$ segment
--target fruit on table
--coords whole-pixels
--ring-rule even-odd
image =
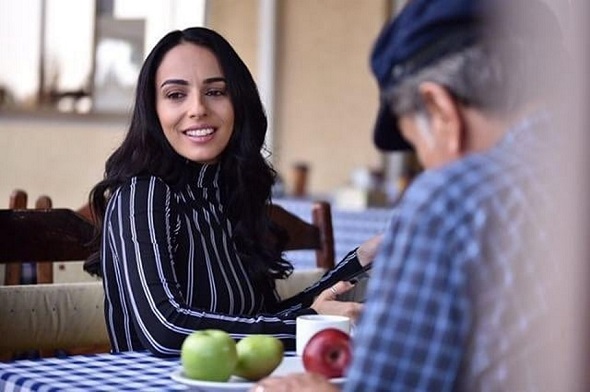
[[[320,374],[328,378],[335,378],[343,376],[351,361],[352,356],[351,349],[351,340],[349,334],[335,328],[329,328],[320,331],[314,335],[312,337],[305,346],[302,357],[304,367],[306,371]]]
[[[284,351],[283,343],[276,337],[269,335],[249,335],[238,342],[236,346],[238,357],[237,365],[234,374],[251,381],[256,381],[270,374],[279,366],[283,359]]]
[[[223,382],[228,380],[232,374],[237,363],[237,354],[236,343],[230,335],[224,331],[220,330],[208,329],[210,330],[199,330],[192,333],[186,337],[181,347],[181,362],[184,374],[187,378],[209,381],[216,381]]]

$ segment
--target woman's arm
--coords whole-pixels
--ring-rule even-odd
[[[365,267],[369,268],[378,251],[383,235],[379,234],[362,243],[359,247],[350,252],[333,268],[328,271],[315,283],[301,292],[279,303],[277,308],[282,312],[291,312],[306,308],[313,306],[314,310],[323,313],[328,313],[332,312],[339,313],[339,309],[330,309],[334,307],[341,308],[342,304],[333,304],[326,307],[316,301],[319,295],[326,290],[338,285],[335,293],[332,289],[329,293],[322,294],[322,297],[329,301],[334,301],[337,294],[341,294],[353,287],[348,282],[352,277],[361,272]]]
[[[188,260],[176,260],[174,250],[175,245],[174,234],[178,227],[178,215],[173,210],[173,196],[169,187],[155,177],[134,181],[117,192],[110,203],[105,220],[106,250],[102,251],[109,265],[105,265],[105,285],[110,306],[106,311],[118,310],[129,315],[122,323],[114,318],[107,319],[111,331],[132,348],[143,346],[158,355],[178,355],[183,339],[194,330],[212,328],[225,330],[237,339],[249,334],[260,333],[271,334],[282,340],[288,350],[294,348],[295,320],[276,315],[258,315],[250,317],[236,314],[223,314],[188,306],[174,267],[174,263],[186,263]]]
[[[297,294],[278,303],[275,310],[280,313],[285,312],[294,312],[304,308],[309,308],[317,296],[323,291],[329,288],[340,281],[345,280],[347,276],[350,276],[362,269],[356,254],[356,249],[347,254],[346,257],[333,268],[329,270],[316,282]]]

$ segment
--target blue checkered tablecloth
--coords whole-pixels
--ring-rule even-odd
[[[5,363],[0,363],[0,391],[110,391],[171,391],[188,389],[185,385],[178,383],[170,378],[171,374],[180,367],[180,358],[157,358],[146,352],[126,352],[118,354],[81,355],[62,358],[48,358],[37,360],[21,360]]]

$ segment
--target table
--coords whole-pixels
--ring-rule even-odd
[[[170,375],[181,366],[179,358],[159,358],[152,355],[148,352],[126,352],[115,354],[78,355],[62,358],[48,358],[36,360],[22,360],[4,363],[0,363],[0,391],[134,391],[164,391],[187,390],[186,386],[171,379]]]

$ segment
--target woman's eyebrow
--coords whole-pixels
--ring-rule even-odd
[[[185,86],[189,84],[187,80],[181,79],[166,79],[160,86],[161,87],[165,87],[163,86],[171,84],[180,85],[185,85]],[[210,77],[212,78],[208,78],[203,81],[204,84],[211,84],[217,82],[222,82],[226,83],[226,79],[223,77]]]
[[[206,84],[209,84],[217,82],[222,82],[226,83],[226,79],[223,77],[211,77],[213,78],[208,78],[204,80],[205,85]]]
[[[188,81],[187,81],[183,79],[167,79],[159,86],[161,87],[165,87],[163,86],[171,84],[182,85],[188,85]]]

